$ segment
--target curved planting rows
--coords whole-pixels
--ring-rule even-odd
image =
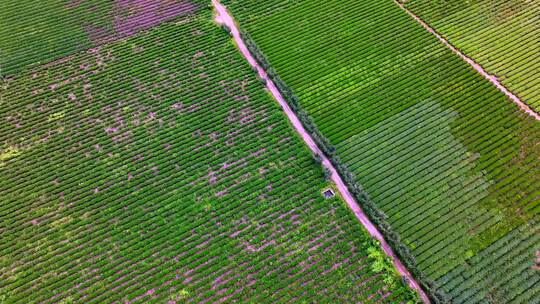
[[[479,63],[499,79],[507,87],[538,112],[540,111],[540,78],[537,74],[540,69],[540,21],[538,17],[540,13],[540,4],[536,1],[517,0],[475,1],[471,2],[456,0],[440,2],[421,0],[402,1],[406,8],[412,11],[425,21],[458,48]]]
[[[6,303],[287,303],[291,302],[344,303],[404,303],[415,300],[414,293],[403,284],[387,258],[339,197],[324,199],[321,191],[331,185],[324,180],[322,170],[287,122],[283,113],[266,92],[223,31],[211,22],[210,11],[203,11],[186,22],[165,23],[126,39],[75,54],[71,57],[3,80],[0,93],[0,270],[0,299]]]
[[[532,242],[533,246],[521,248],[509,246],[498,252],[487,250],[521,227],[532,227],[538,222],[540,177],[539,154],[540,123],[523,112],[500,91],[441,43],[392,2],[354,1],[332,1],[322,4],[317,1],[268,1],[263,5],[256,1],[232,1],[226,1],[241,26],[246,30],[268,60],[272,74],[278,75],[294,94],[289,96],[291,105],[297,103],[311,116],[319,131],[334,146],[325,150],[340,158],[341,165],[356,174],[355,181],[365,189],[373,203],[385,212],[392,230],[399,234],[401,242],[413,252],[408,258],[426,280],[434,282],[437,289],[446,295],[447,300],[458,303],[477,303],[488,300],[519,303],[518,299],[534,299],[538,293],[530,284],[523,288],[513,288],[515,282],[535,282],[539,273],[533,271],[510,272],[502,269],[497,259],[514,260],[516,269],[532,269],[539,244],[533,234],[525,234],[523,243]],[[471,280],[457,280],[455,272],[461,269],[463,277],[469,266],[472,273],[481,273],[482,267],[491,267],[501,281],[493,288],[490,280],[478,280],[473,297],[469,296]],[[487,260],[485,264],[475,262],[480,257]],[[380,217],[376,211],[372,211],[372,217]]]

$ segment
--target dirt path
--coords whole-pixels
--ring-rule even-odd
[[[242,55],[246,58],[250,65],[256,69],[260,77],[266,81],[266,85],[268,89],[279,103],[285,112],[288,118],[302,138],[313,152],[321,156],[323,166],[329,169],[331,173],[331,178],[345,201],[353,211],[355,215],[372,236],[379,240],[382,248],[387,255],[391,257],[395,266],[401,275],[407,278],[411,287],[416,289],[425,303],[430,303],[428,297],[400,260],[396,257],[393,251],[376,227],[366,216],[329,160],[321,151],[315,143],[308,132],[304,128],[297,116],[291,109],[278,90],[272,80],[270,80],[267,74],[259,65],[249,51],[241,38],[238,28],[232,17],[224,6],[216,0],[211,0],[216,11],[216,21],[220,24],[224,24],[230,28],[233,37]]]
[[[418,22],[427,30],[434,35],[445,45],[464,60],[470,65],[479,73],[487,79],[497,87],[501,91],[505,94],[516,104],[524,111],[528,114],[535,118],[536,120],[540,120],[540,115],[531,108],[518,97],[509,90],[500,82],[496,76],[488,73],[482,66],[455,47],[447,40],[439,34],[419,17],[406,8],[403,4],[397,0],[393,0],[396,4]]]

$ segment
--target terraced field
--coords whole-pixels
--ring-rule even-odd
[[[230,0],[224,1],[267,58],[271,66],[298,97],[299,103],[313,119],[319,130],[336,147],[336,153],[356,176],[356,181],[364,187],[373,202],[387,214],[389,222],[412,251],[420,270],[446,293],[453,303],[532,303],[540,297],[540,278],[535,261],[540,242],[538,236],[540,173],[540,123],[523,112],[500,91],[441,43],[391,1],[331,1],[323,3],[314,0],[278,1]],[[510,241],[518,237],[521,241],[518,247]],[[511,268],[500,261],[512,261]]]
[[[453,44],[479,63],[492,74],[496,75],[504,85],[516,94],[538,112],[540,112],[540,79],[538,75],[540,68],[540,2],[523,0],[495,0],[466,1],[458,0],[445,1],[412,0],[403,1],[406,7],[425,21]]]
[[[276,102],[272,100],[224,32],[211,21],[211,11],[205,10],[185,18],[175,19],[127,38],[75,53],[70,57],[2,79],[0,95],[0,298],[2,303],[260,303],[403,303],[414,300],[412,292],[403,286],[385,257],[340,198],[323,198],[321,191],[329,186],[320,167],[294,132]],[[66,49],[53,54],[74,50]]]

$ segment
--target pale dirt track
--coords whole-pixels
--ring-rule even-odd
[[[428,31],[434,35],[445,45],[475,69],[479,73],[485,78],[489,80],[492,83],[501,91],[506,95],[525,112],[533,117],[537,120],[540,120],[540,115],[531,108],[518,97],[509,90],[500,82],[496,76],[488,73],[482,66],[455,47],[447,40],[443,37],[426,23],[419,17],[406,8],[402,3],[397,0],[393,0],[396,4],[424,27]]]
[[[329,169],[331,173],[331,178],[343,198],[355,215],[370,234],[380,242],[382,248],[387,255],[390,256],[395,266],[401,275],[407,278],[411,287],[418,291],[419,295],[425,303],[430,303],[428,297],[420,287],[418,283],[402,263],[395,255],[393,251],[376,227],[367,217],[354,198],[332,164],[315,143],[308,132],[304,128],[297,116],[291,109],[273,82],[257,62],[247,48],[241,37],[239,30],[234,20],[224,6],[216,0],[211,0],[216,12],[216,22],[223,24],[230,28],[233,38],[242,54],[247,60],[250,65],[256,69],[260,77],[266,81],[266,87],[271,93],[281,106],[291,123],[311,150],[315,153],[321,156],[323,166]]]

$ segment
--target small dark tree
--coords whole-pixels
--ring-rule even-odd
[[[313,153],[312,157],[315,163],[320,164],[322,163],[322,159],[321,156],[317,153]]]
[[[226,25],[224,24],[223,23],[222,28],[228,35],[232,37],[232,33],[231,29]]]
[[[323,169],[323,173],[325,180],[330,180],[332,175],[331,171],[327,168],[325,166]]]

